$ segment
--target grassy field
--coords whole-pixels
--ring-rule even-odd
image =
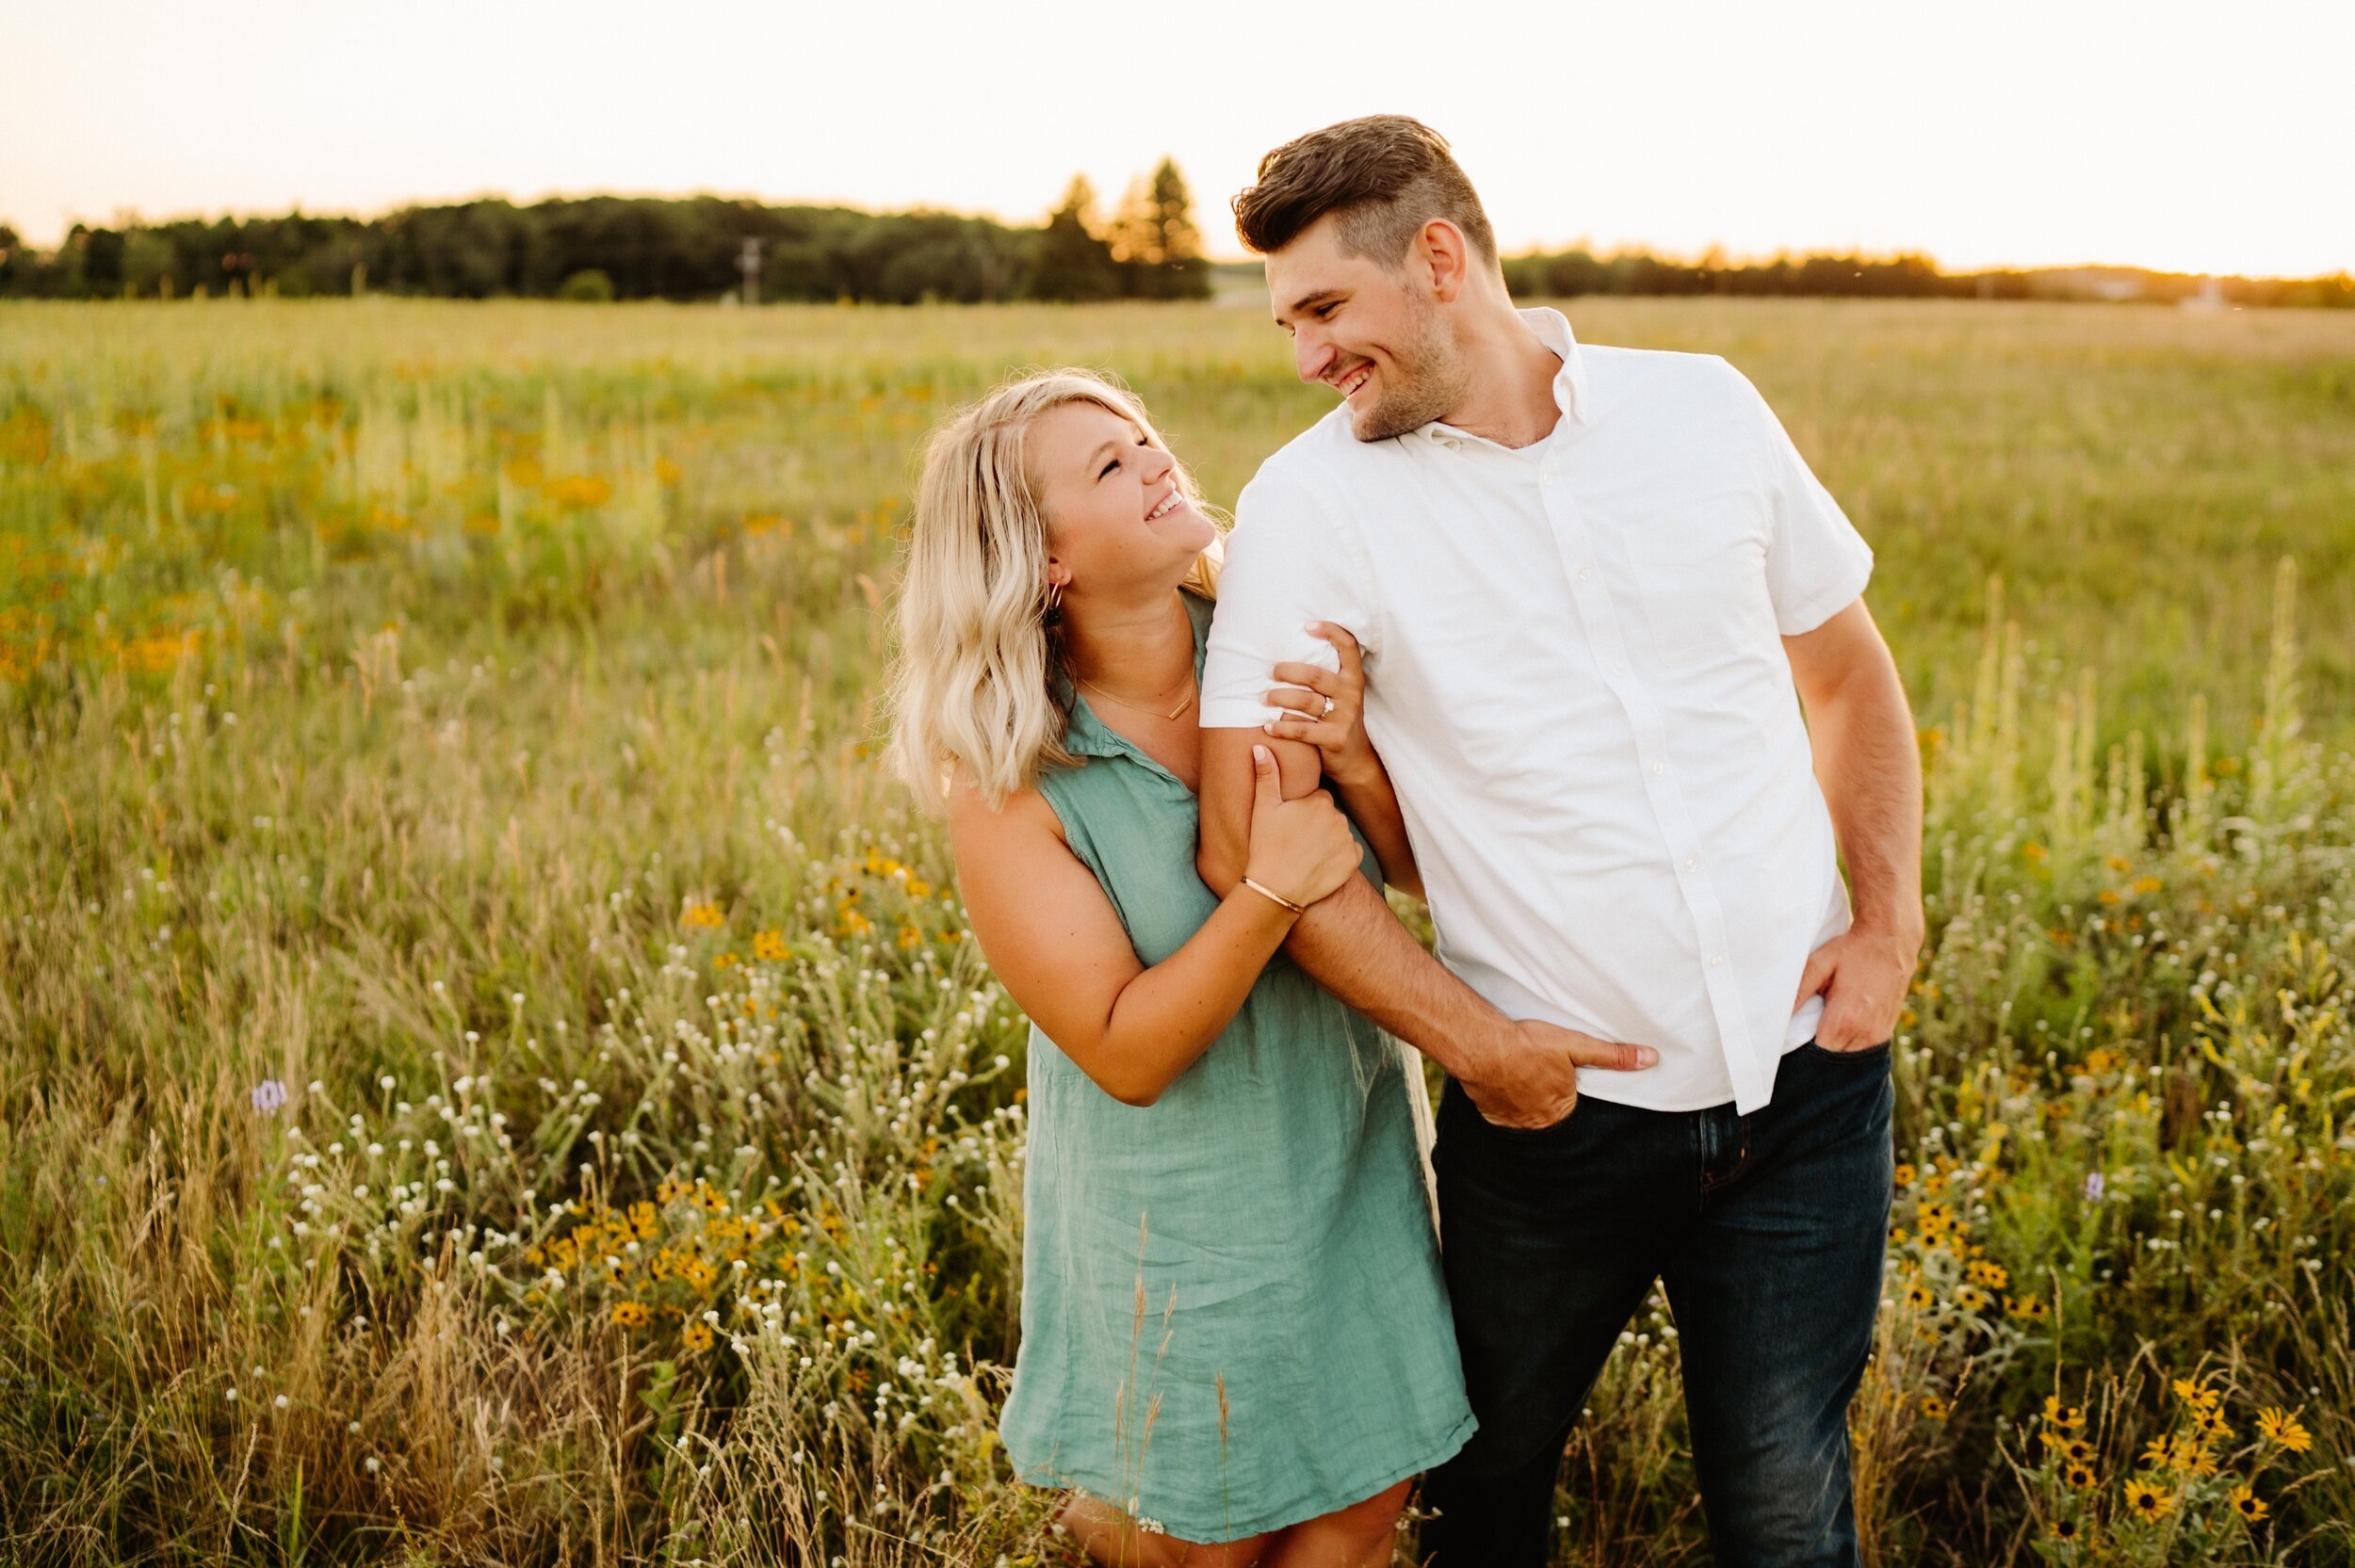
[[[1215,307],[722,311],[367,301],[0,309],[0,1544],[24,1562],[1062,1562],[1037,1499],[1008,1489],[991,1431],[1014,1350],[1023,1141],[1022,1024],[966,940],[938,834],[878,770],[872,699],[914,444],[939,414],[1015,366],[1078,361],[1121,371],[1220,500],[1323,407],[1259,312]],[[1872,595],[1925,726],[1932,942],[1899,1045],[1901,1195],[1879,1350],[1856,1413],[1860,1507],[1875,1563],[2355,1563],[2355,1056],[2342,971],[2355,951],[2355,321],[2335,315],[1919,304],[1598,301],[1570,307],[1584,339],[1723,353],[1755,380],[1879,554]],[[1597,1389],[1564,1478],[1565,1562],[1704,1561],[1665,1311],[1655,1302]]]

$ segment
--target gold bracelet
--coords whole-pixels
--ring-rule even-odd
[[[1241,879],[1241,885],[1260,894],[1292,913],[1297,914],[1305,913],[1306,906],[1287,898],[1246,876]]]

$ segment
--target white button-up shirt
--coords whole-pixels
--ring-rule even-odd
[[[1276,660],[1335,661],[1305,623],[1326,619],[1348,627],[1366,651],[1368,734],[1389,770],[1428,895],[1440,960],[1502,1011],[1660,1050],[1651,1070],[1582,1074],[1582,1093],[1665,1111],[1768,1103],[1782,1052],[1811,1038],[1821,1000],[1793,1008],[1806,957],[1851,919],[1781,637],[1811,631],[1860,595],[1873,556],[1747,380],[1716,356],[1580,346],[1555,310],[1520,313],[1563,364],[1552,384],[1562,415],[1547,438],[1515,450],[1437,421],[1396,439],[1358,442],[1341,407],[1269,458],[1239,500],[1208,647],[1200,716],[1205,727],[1247,727],[1279,715],[1262,702]]]

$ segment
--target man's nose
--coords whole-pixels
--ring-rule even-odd
[[[1305,382],[1322,382],[1335,356],[1332,346],[1318,334],[1304,329],[1296,331],[1295,341],[1296,370],[1299,379]]]

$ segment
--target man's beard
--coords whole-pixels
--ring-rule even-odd
[[[1460,402],[1467,382],[1437,311],[1426,307],[1419,312],[1414,337],[1391,353],[1392,373],[1383,376],[1383,393],[1371,408],[1353,417],[1353,433],[1358,441],[1372,443],[1407,433],[1446,415]]]

